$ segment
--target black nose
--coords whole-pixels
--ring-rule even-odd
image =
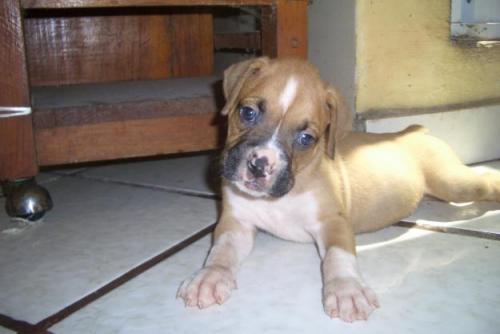
[[[268,164],[268,159],[265,157],[259,157],[261,158],[251,159],[247,162],[247,166],[250,172],[256,177],[265,177],[265,169]]]

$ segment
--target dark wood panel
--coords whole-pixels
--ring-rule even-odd
[[[18,0],[1,0],[0,6],[0,107],[29,107],[29,93],[26,69],[24,62],[25,56],[22,31],[22,24]],[[30,115],[10,117],[11,118],[0,117],[0,180],[13,179],[34,176],[37,172],[36,157],[34,147],[32,125],[32,119]],[[0,113],[5,113],[0,109]]]
[[[216,121],[213,114],[197,114],[199,115],[176,116],[161,118],[120,121],[95,124],[85,124],[77,126],[37,129],[35,133],[39,160],[40,165],[52,165],[81,162],[157,155],[175,153],[200,151],[217,148],[221,142],[221,134],[220,125]]]
[[[25,8],[80,8],[103,7],[139,6],[199,6],[236,5],[270,5],[278,0],[21,0],[22,6]]]
[[[100,17],[85,17],[30,18],[25,21],[26,38],[30,80],[32,85],[60,85],[76,83],[162,78],[170,75],[168,64],[170,40],[168,34],[162,32],[166,18],[155,16],[147,18],[138,16]]]
[[[213,48],[213,20],[211,14],[194,14],[190,15],[174,15],[169,28],[174,40],[172,58],[174,66],[172,68],[172,76],[176,77],[209,75],[213,74],[213,65],[214,61]]]
[[[174,76],[191,76],[210,75],[213,71],[213,44],[212,17],[209,13],[193,14],[187,12],[153,15],[99,15],[91,16],[93,12],[87,12],[88,16],[75,16],[37,17],[25,19],[26,41],[31,85],[60,85],[82,83],[136,80],[162,79]]]
[[[277,36],[276,31],[277,27],[276,12],[276,7],[266,6],[261,7],[261,34],[262,54],[271,57],[277,57]]]

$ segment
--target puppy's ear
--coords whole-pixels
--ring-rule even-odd
[[[326,104],[329,114],[330,122],[327,141],[327,153],[330,158],[334,160],[336,143],[341,139],[346,136],[348,132],[352,130],[352,115],[343,97],[337,90],[330,86],[326,86]]]
[[[232,65],[224,71],[223,87],[226,103],[221,112],[222,115],[227,115],[229,112],[237,102],[238,96],[246,81],[257,75],[263,67],[269,63],[269,57],[261,57],[248,60]]]

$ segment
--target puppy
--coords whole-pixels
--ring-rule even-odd
[[[331,317],[338,317],[347,322],[366,319],[379,304],[376,295],[364,282],[357,266],[354,234],[372,231],[388,226],[409,215],[426,193],[446,201],[460,202],[481,200],[500,201],[500,173],[492,173],[480,176],[462,164],[449,147],[439,139],[427,135],[425,129],[419,126],[411,126],[400,133],[374,134],[350,132],[351,124],[350,113],[338,92],[322,80],[317,70],[305,61],[297,59],[271,59],[263,57],[236,64],[225,71],[223,87],[227,103],[221,113],[228,116],[228,134],[222,160],[223,178],[223,199],[221,216],[214,233],[214,242],[203,268],[191,278],[183,282],[177,293],[187,306],[203,308],[226,301],[236,286],[235,280],[239,265],[252,249],[257,230],[261,229],[284,239],[302,242],[316,242],[322,261],[324,311]]]

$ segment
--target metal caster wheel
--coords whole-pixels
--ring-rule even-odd
[[[3,191],[6,197],[5,209],[8,215],[15,218],[19,218],[31,221],[35,221],[39,220],[44,216],[46,212],[52,209],[53,203],[49,193],[46,189],[36,183],[35,178],[30,178],[13,181],[9,181],[2,184]]]

